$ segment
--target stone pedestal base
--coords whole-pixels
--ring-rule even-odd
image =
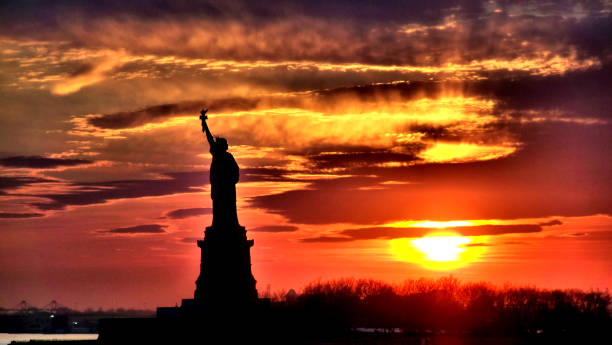
[[[201,259],[200,274],[196,282],[196,287],[194,298],[196,305],[204,307],[212,307],[216,305],[231,306],[242,306],[255,302],[258,297],[256,287],[256,281],[253,276],[251,269],[250,248],[254,245],[254,240],[247,240],[245,227],[239,226],[228,228],[219,228],[211,226],[206,228],[204,239],[197,242],[201,250]]]

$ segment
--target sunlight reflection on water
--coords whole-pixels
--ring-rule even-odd
[[[98,339],[98,334],[52,334],[30,333],[0,333],[0,345],[8,345],[13,341],[17,341],[26,342],[32,340],[94,340]]]

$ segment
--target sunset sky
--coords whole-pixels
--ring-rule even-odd
[[[374,278],[396,283],[411,279],[452,275],[462,280],[554,288],[604,289],[612,287],[612,1],[258,1],[3,1],[0,10],[0,306],[12,308],[22,300],[41,307],[53,300],[76,309],[171,306],[193,296],[201,254],[195,242],[212,220],[208,173],[211,157],[197,117],[201,108],[208,108],[212,133],[226,138],[242,173],[237,187],[239,220],[255,243],[251,253],[259,294],[304,286],[307,282],[345,277]]]

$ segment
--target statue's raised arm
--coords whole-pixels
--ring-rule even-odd
[[[215,142],[214,138],[212,135],[207,125],[206,121],[208,118],[206,114],[206,113],[208,109],[206,109],[201,111],[201,114],[199,118],[201,119],[202,125],[202,130],[206,135],[206,137],[211,149],[211,151],[215,144]]]

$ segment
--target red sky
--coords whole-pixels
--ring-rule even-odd
[[[12,308],[22,300],[41,306],[52,300],[73,308],[152,307],[175,304],[193,295],[201,255],[195,243],[211,220],[208,175],[210,156],[197,116],[201,107],[208,107],[212,133],[226,138],[242,172],[237,186],[239,219],[255,242],[252,252],[253,270],[260,293],[300,287],[313,280],[351,277],[380,279],[392,282],[451,274],[463,280],[555,288],[605,289],[612,286],[612,197],[611,124],[612,48],[609,41],[611,2],[433,2],[424,5],[390,1],[383,4],[314,1],[255,4],[239,2],[134,2],[75,3],[67,0],[41,3],[5,2],[0,11],[0,119],[0,306]]]

